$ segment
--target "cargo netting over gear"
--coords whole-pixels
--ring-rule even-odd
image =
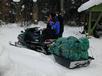
[[[54,44],[49,47],[49,51],[53,54],[59,56],[61,56],[67,59],[72,61],[79,60],[84,60],[88,59],[89,55],[88,56],[89,42],[88,38],[84,38],[84,37],[78,39],[75,37],[71,36],[67,38],[60,38],[56,40]]]

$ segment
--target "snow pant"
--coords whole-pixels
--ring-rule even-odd
[[[55,34],[55,31],[47,28],[42,31],[42,36],[43,40],[50,39],[57,39],[59,36]]]

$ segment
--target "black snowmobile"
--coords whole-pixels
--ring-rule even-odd
[[[43,40],[42,29],[39,29],[39,27],[35,27],[33,28],[28,28],[23,31],[21,31],[21,32],[18,36],[18,41],[14,43],[10,42],[10,46],[11,45],[18,47],[25,47],[36,51],[41,52],[48,55],[49,54],[50,54],[48,51],[48,46],[52,43],[54,43],[52,42],[56,39],[51,39]]]

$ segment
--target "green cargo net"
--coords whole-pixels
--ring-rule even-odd
[[[53,54],[60,56],[61,56],[68,59],[73,61],[74,60],[88,59],[89,56],[88,55],[89,42],[87,38],[82,38],[78,39],[75,37],[71,36],[67,38],[60,38],[56,40],[54,44],[49,47],[49,51]]]

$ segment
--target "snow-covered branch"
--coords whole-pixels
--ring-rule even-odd
[[[98,5],[102,3],[102,0],[90,0],[80,6],[78,9],[78,12],[81,12],[90,8],[96,5]]]
[[[20,2],[20,0],[12,0],[15,2]]]

